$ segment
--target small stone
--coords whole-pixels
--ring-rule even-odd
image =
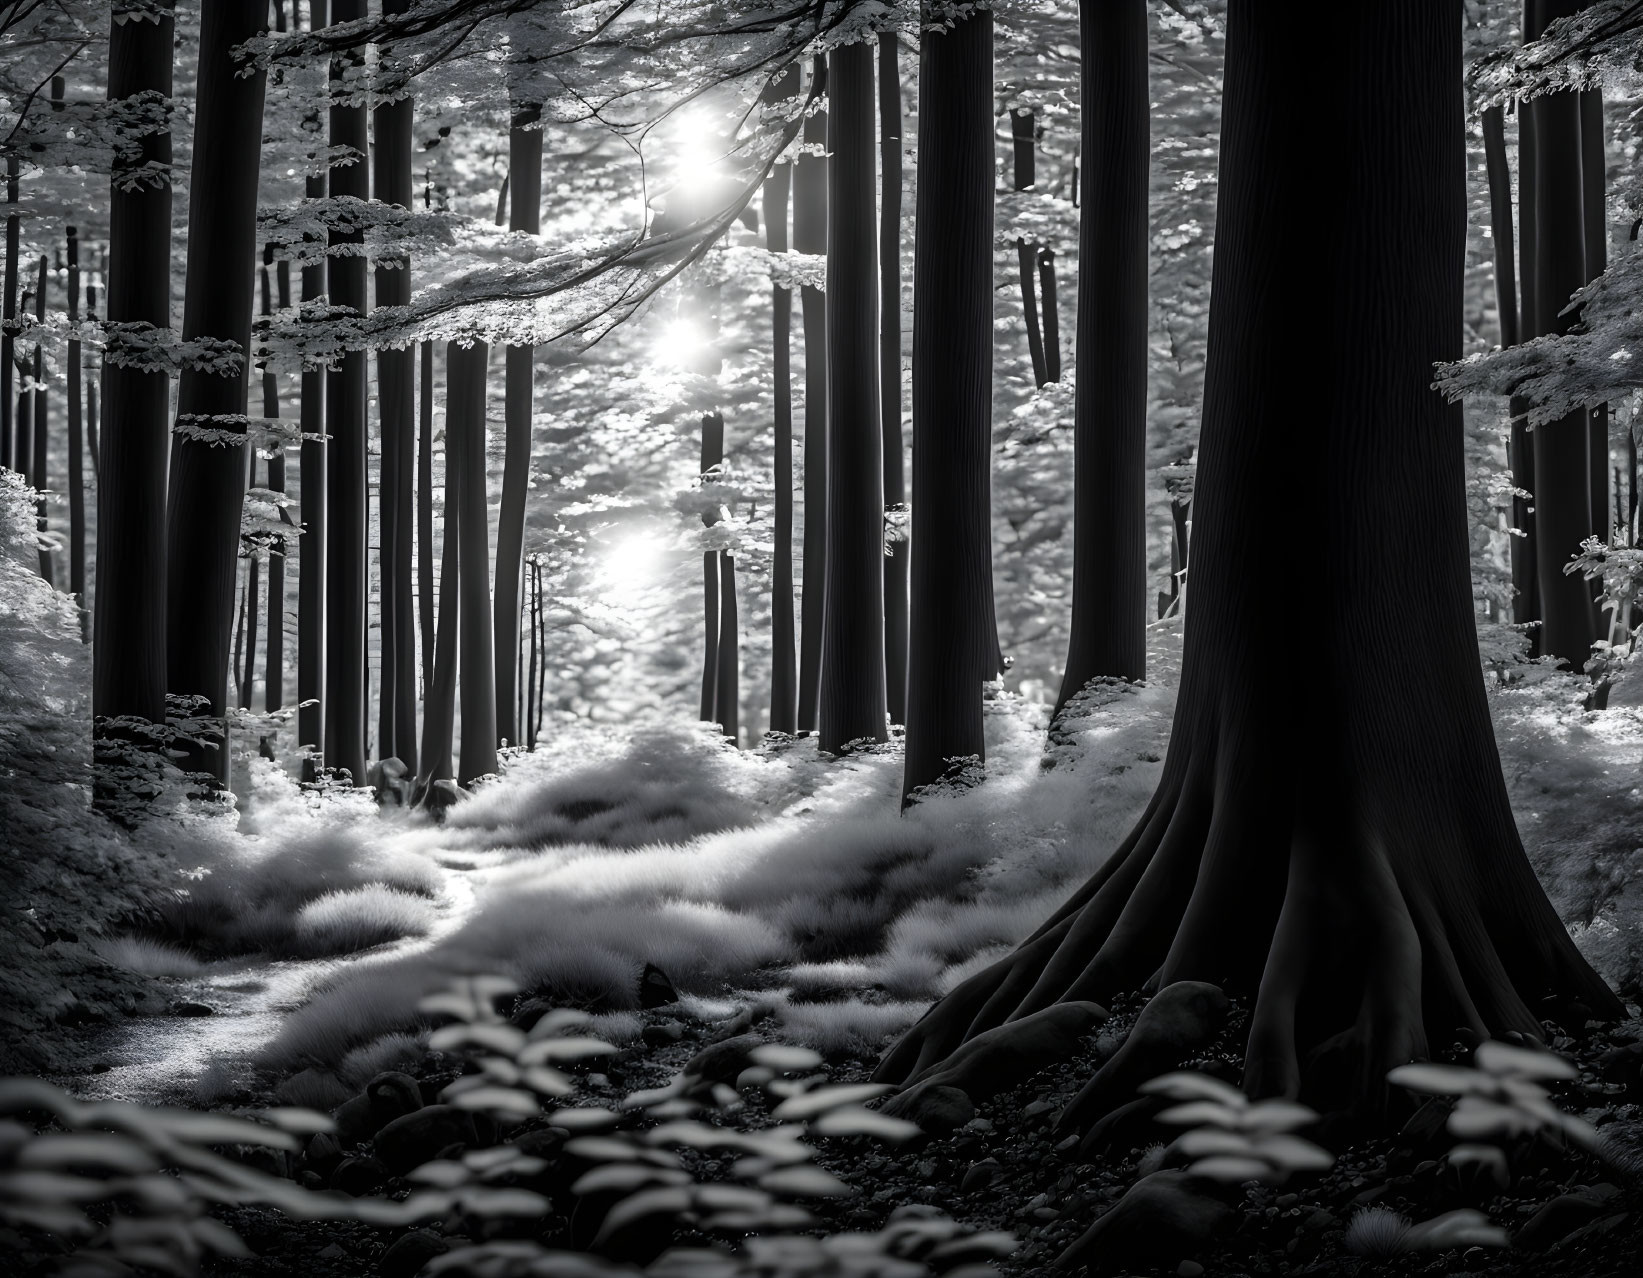
[[[1188,1259],[1180,1262],[1176,1269],[1179,1278],[1200,1278],[1205,1272],[1205,1267],[1199,1262]]]
[[[1190,1176],[1182,1171],[1161,1171],[1141,1179],[1057,1259],[1056,1266],[1072,1268],[1098,1256],[1104,1261],[1178,1261],[1203,1248],[1237,1216],[1230,1206],[1201,1192]]]
[[[318,1259],[331,1260],[338,1260],[348,1257],[348,1252],[338,1244],[333,1242],[324,1247],[316,1254]]]
[[[967,1127],[975,1116],[975,1106],[971,1097],[959,1088],[927,1082],[918,1084],[890,1098],[881,1111],[890,1116],[913,1122],[931,1135],[943,1135],[962,1127]]]
[[[377,1267],[380,1278],[414,1278],[433,1258],[450,1250],[449,1244],[437,1234],[425,1229],[416,1229],[402,1235],[386,1248],[379,1257]]]
[[[645,1025],[641,1032],[642,1041],[648,1046],[660,1048],[682,1041],[685,1028],[678,1022],[672,1020]]]
[[[172,1005],[171,1012],[172,1016],[188,1018],[213,1016],[216,1010],[204,1004],[194,1002],[179,1002]]]
[[[362,1197],[380,1188],[387,1181],[387,1169],[380,1160],[368,1156],[344,1158],[331,1174],[330,1187],[352,1197]]]
[[[686,1063],[683,1073],[710,1082],[731,1083],[751,1062],[751,1051],[763,1042],[757,1035],[743,1034],[713,1043],[699,1052]]]
[[[960,1184],[961,1192],[968,1193],[989,1185],[1001,1175],[1004,1169],[998,1159],[989,1157],[973,1164],[966,1170]]]
[[[479,1137],[473,1114],[451,1105],[432,1105],[395,1119],[385,1125],[376,1135],[374,1143],[377,1155],[394,1175],[402,1175],[438,1156],[441,1151],[453,1145],[477,1144]]]
[[[678,994],[669,977],[659,968],[652,964],[647,963],[640,978],[639,989],[640,1006],[644,1009],[651,1009],[670,1005],[678,1001]]]

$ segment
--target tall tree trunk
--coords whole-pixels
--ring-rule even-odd
[[[739,745],[739,642],[735,568],[735,559],[728,550],[717,552],[719,575],[719,606],[714,720],[732,745]]]
[[[803,521],[800,638],[797,726],[801,734],[817,730],[826,588],[827,508],[828,339],[827,300],[824,290],[801,285],[801,305],[805,360],[805,387],[803,441]],[[803,154],[795,161],[793,181],[793,242],[796,253],[824,254],[828,245],[829,161],[825,154]],[[804,123],[802,135],[805,146],[827,150],[828,111],[816,108]],[[812,87],[815,104],[827,104],[827,61],[819,56],[812,64]]]
[[[1599,630],[1591,582],[1562,570],[1593,530],[1589,414],[1583,409],[1532,430],[1537,564],[1542,625],[1541,654],[1564,659],[1575,672],[1583,668]],[[1524,199],[1534,199],[1535,281],[1532,313],[1524,326],[1526,338],[1566,333],[1579,317],[1560,314],[1572,293],[1585,283],[1585,230],[1582,205],[1580,104],[1577,92],[1562,91],[1536,99],[1531,114],[1535,136],[1535,181]],[[1549,21],[1583,7],[1572,0],[1530,0],[1525,18],[1525,39],[1538,38]]]
[[[517,717],[516,670],[520,645],[520,591],[526,506],[532,450],[534,347],[508,346],[505,353],[505,422],[504,469],[498,530],[494,614],[498,733],[512,745],[520,745],[524,733]],[[509,171],[511,190],[510,230],[539,235],[543,141],[538,104],[515,103],[509,136]]]
[[[239,708],[249,710],[252,704],[255,673],[259,608],[259,557],[253,554],[248,557],[246,568],[246,581],[243,618],[245,645],[242,672],[239,677]]]
[[[1145,677],[1146,574],[1145,463],[1149,133],[1148,118],[1147,21],[1144,0],[1081,1],[1082,155],[1085,189],[1080,218],[1080,273],[1076,352],[1073,603],[1069,652],[1055,713],[1093,678],[1104,676],[1136,681]]]
[[[772,591],[772,681],[769,730],[793,735],[797,729],[797,677],[795,635],[793,548],[793,463],[791,347],[792,289],[775,283],[772,287],[774,496]],[[778,164],[765,182],[763,210],[768,249],[773,253],[787,253],[789,246],[789,199],[793,165]],[[790,99],[798,94],[798,66],[792,66],[770,86],[772,99]]]
[[[68,429],[67,481],[70,516],[70,591],[78,602],[82,643],[89,643],[91,636],[91,619],[86,592],[86,547],[81,345],[78,335],[80,282],[78,233],[74,226],[66,228],[67,248],[67,306],[70,329],[67,358],[67,399]]]
[[[459,511],[456,531],[459,541],[461,733],[458,781],[464,786],[497,770],[496,691],[490,585],[490,557],[486,479],[486,392],[488,347],[480,341],[466,348],[454,342],[447,344],[447,467],[457,465],[459,478]],[[446,536],[453,532],[447,515]]]
[[[528,669],[526,673],[524,723],[526,749],[533,752],[536,748],[538,728],[536,707],[538,703],[538,664],[540,656],[540,592],[537,586],[538,561],[534,556],[525,562],[529,596],[530,624]]]
[[[1535,478],[1533,437],[1526,424],[1527,401],[1514,396],[1508,403],[1512,424],[1507,445],[1514,485],[1530,495],[1513,501],[1514,526],[1524,535],[1514,538],[1514,548],[1521,553],[1513,561],[1515,594],[1513,616],[1516,624],[1532,626],[1527,633],[1530,656],[1540,656],[1543,635],[1538,624],[1542,614],[1540,592],[1537,523],[1534,511]],[[1519,340],[1529,340],[1534,334],[1536,307],[1536,221],[1537,151],[1534,121],[1537,103],[1531,100],[1517,106],[1519,147]]]
[[[304,759],[303,780],[314,781],[325,763],[327,703],[327,657],[329,444],[325,439],[327,373],[317,368],[301,373],[299,410],[302,440],[299,456],[301,482],[300,513],[303,529],[299,544],[298,619],[298,735]],[[319,263],[301,271],[301,301],[312,304],[325,295],[326,267]],[[326,197],[330,179],[323,173],[306,177],[305,194],[311,200]],[[317,30],[328,24],[327,0],[310,0],[311,28]],[[306,122],[317,143],[321,125],[316,115]]]
[[[34,396],[30,386],[33,374],[31,361],[26,355],[18,358],[16,366],[18,386],[15,414],[16,448],[15,452],[16,470],[25,483],[34,487],[34,439],[33,418]],[[33,296],[32,290],[24,290],[22,297],[22,308],[26,313]]]
[[[455,402],[453,377],[462,371],[447,361],[447,423],[444,474],[444,498],[441,519],[442,540],[438,592],[437,636],[430,636],[433,665],[427,683],[421,745],[421,768],[417,790],[420,798],[425,798],[432,783],[454,779],[453,750],[461,623],[460,581],[461,567],[459,526],[462,496],[460,463],[454,444],[450,412]],[[424,350],[424,369],[431,369],[432,360]]]
[[[36,322],[42,326],[33,359],[32,429],[33,433],[32,458],[33,467],[31,483],[41,494],[36,503],[37,529],[40,535],[39,563],[41,576],[48,584],[55,584],[52,553],[45,541],[49,529],[48,501],[45,494],[49,488],[49,450],[48,407],[43,350],[43,344],[48,278],[48,259],[43,253],[39,260],[37,288],[35,294]]]
[[[1462,1026],[1481,1037],[1539,1033],[1543,1013],[1573,1028],[1624,1010],[1585,963],[1541,890],[1515,831],[1476,658],[1461,412],[1431,389],[1432,364],[1460,356],[1466,203],[1460,0],[1396,0],[1318,10],[1308,36],[1345,57],[1297,62],[1292,13],[1259,0],[1230,0],[1208,362],[1183,667],[1169,751],[1156,794],[1138,825],[1071,900],[1013,954],[956,987],[885,1059],[880,1077],[906,1079],[983,1030],[1051,1004],[1197,979],[1253,998],[1244,1082],[1253,1095],[1300,1094],[1321,1107],[1376,1105],[1389,1066],[1430,1055]],[[1298,576],[1314,584],[1310,616],[1322,664],[1297,686],[1290,678],[1291,654],[1269,637]],[[1076,1131],[1126,1099],[1092,1082],[1058,1120]],[[1316,155],[1337,154],[1338,218],[1316,217]],[[1414,642],[1422,655],[1421,681],[1389,679]],[[1308,360],[1294,361],[1295,315],[1308,313]],[[1294,103],[1328,99],[1329,113],[1297,111]],[[1297,563],[1295,528],[1310,530]]]
[[[921,42],[919,80],[919,172],[914,240],[913,457],[910,636],[904,802],[918,789],[944,778],[957,760],[983,757],[982,682],[996,673],[991,576],[990,476],[993,199],[993,16],[980,11],[944,32],[926,32]]]
[[[325,756],[328,767],[349,772],[355,786],[366,784],[366,703],[369,576],[367,510],[368,465],[367,370],[364,352],[345,352],[326,376],[327,492],[327,597],[325,677]],[[333,253],[327,264],[330,303],[363,316],[367,310],[365,258],[334,253],[363,244],[363,231],[332,231],[329,238]],[[331,144],[352,147],[362,158],[369,152],[365,107],[333,104],[328,112]],[[332,168],[329,195],[367,200],[369,167],[362,161]],[[333,24],[365,18],[366,0],[335,0],[330,9]],[[349,66],[363,62],[361,51],[335,55],[330,68],[333,85],[341,81]]]
[[[17,468],[13,392],[20,244],[20,219],[17,213],[9,212],[6,218],[3,300],[0,304],[0,392],[0,465]],[[14,153],[7,156],[6,198],[8,205],[16,205],[19,197],[19,157]]]
[[[896,32],[880,32],[878,49],[881,193],[879,258],[881,291],[880,310],[880,381],[884,501],[887,509],[905,510],[906,496],[902,423],[902,320],[901,257],[903,108]],[[906,724],[909,541],[903,536],[887,544],[883,565],[886,690],[887,711],[892,724]]]
[[[413,596],[414,451],[416,446],[415,389],[415,351],[407,347],[377,352],[381,454],[379,485],[379,558],[381,641],[378,754],[398,757],[412,776],[417,774],[417,675],[415,602]],[[408,96],[375,107],[373,167],[377,201],[409,209],[412,201],[412,99]],[[405,255],[376,269],[376,305],[383,306],[407,305],[411,299],[410,259]],[[405,13],[411,0],[383,0],[384,17]]]
[[[94,615],[93,702],[99,740],[142,733],[112,726],[115,719],[164,724],[166,683],[166,494],[169,442],[169,378],[163,367],[105,357],[102,364],[103,408],[96,548],[97,607]],[[111,179],[106,319],[110,325],[146,325],[169,332],[172,192],[169,180],[172,151],[170,128],[162,125],[116,159]],[[111,104],[151,93],[170,100],[174,30],[170,3],[151,9],[154,20],[112,22],[109,41],[108,98]],[[116,328],[109,338],[109,356],[118,356],[123,344]],[[137,170],[159,174],[156,180],[126,181]],[[113,751],[99,750],[99,759],[112,761]]]
[[[1592,89],[1579,94],[1584,266],[1584,282],[1595,280],[1607,267],[1606,148],[1602,89]],[[1607,545],[1613,524],[1609,496],[1609,422],[1606,404],[1588,409],[1590,484],[1592,512],[1592,533]]]
[[[1019,284],[1035,386],[1042,387],[1049,379],[1044,345],[1040,327],[1040,318],[1035,276],[1037,246],[1018,236],[1017,241]],[[1015,109],[1010,112],[1012,131],[1013,186],[1016,192],[1028,191],[1035,185],[1035,116],[1030,109]]]
[[[702,554],[703,588],[704,652],[698,716],[703,722],[717,722],[717,684],[719,664],[719,630],[722,612],[720,597],[721,574],[717,550],[706,550]],[[716,412],[701,417],[701,475],[703,484],[715,482],[717,469],[723,462],[724,419]],[[704,527],[711,527],[718,522],[717,514],[704,512],[701,517]]]
[[[100,363],[93,366],[92,375],[86,379],[86,409],[85,414],[86,442],[91,464],[93,481],[98,482],[101,476],[99,430],[98,432],[99,414],[98,391],[100,375]],[[87,320],[96,322],[96,288],[88,286],[86,290],[87,300]]]
[[[281,535],[270,546],[265,667],[265,709],[271,712],[283,708],[285,597],[285,569],[289,542]],[[265,368],[263,376],[263,415],[276,420],[280,414],[277,373]],[[286,490],[286,457],[281,448],[268,461],[268,484],[270,491],[282,495]],[[283,312],[291,306],[289,262],[281,261],[276,268],[279,307]],[[263,297],[265,310],[271,310],[268,286],[267,268],[271,253],[271,246],[265,249],[263,275]],[[290,524],[288,513],[282,508],[279,515],[282,524]]]
[[[426,340],[420,346],[420,374],[419,431],[417,469],[417,533],[419,625],[421,645],[423,683],[425,688],[432,682],[434,670],[435,624],[435,590],[433,548],[432,448],[433,428],[434,345]]]
[[[167,521],[169,572],[167,597],[168,693],[205,698],[205,713],[215,720],[224,716],[238,569],[242,510],[248,475],[245,415],[256,259],[256,217],[265,72],[247,73],[232,51],[267,28],[268,0],[225,0],[202,9],[192,172],[213,178],[191,184],[183,339],[226,342],[239,354],[230,372],[186,365],[180,373]],[[228,780],[228,750],[224,741],[183,746],[182,768]]]
[[[1497,106],[1483,112],[1482,123],[1489,196],[1497,312],[1502,347],[1514,346],[1522,339],[1514,248],[1514,227],[1511,178],[1507,158],[1503,110]],[[1538,617],[1538,585],[1533,541],[1529,537],[1513,535],[1510,542],[1510,567],[1514,596],[1513,619],[1522,624]],[[1512,405],[1508,455],[1515,486],[1528,490],[1529,477],[1518,473],[1520,467],[1532,467],[1532,447],[1527,428],[1519,418],[1522,406],[1516,402]],[[1513,495],[1511,501],[1512,527],[1522,533],[1532,527],[1532,498]],[[1529,154],[1523,154],[1522,172],[1525,182],[1530,171]],[[1528,251],[1526,222],[1525,250]]]
[[[864,42],[836,47],[829,68],[828,148],[832,158],[828,196],[827,311],[828,379],[826,592],[819,715],[819,746],[837,753],[853,740],[886,740],[883,581],[884,517],[882,435],[879,388],[877,221],[876,216],[874,46]]]

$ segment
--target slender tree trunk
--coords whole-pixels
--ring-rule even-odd
[[[828,146],[832,157],[828,198],[827,306],[828,377],[826,594],[819,717],[819,746],[837,754],[852,740],[886,740],[883,587],[884,512],[882,438],[879,385],[877,222],[876,215],[874,47],[857,42],[835,48],[830,57]]]
[[[300,509],[303,531],[299,541],[298,624],[298,717],[300,745],[304,755],[303,780],[314,781],[325,762],[327,704],[327,656],[329,444],[322,438],[325,429],[327,373],[322,369],[306,370],[301,374],[299,415],[303,438],[299,456],[301,480]],[[301,301],[312,304],[325,295],[326,267],[322,264],[304,268],[301,273]],[[329,178],[322,174],[306,178],[306,198],[319,200],[327,195]],[[318,30],[328,24],[327,0],[310,0],[311,29]],[[321,127],[317,115],[305,121],[317,144]]]
[[[98,429],[99,415],[98,392],[101,365],[93,367],[93,375],[86,380],[86,412],[85,416],[86,438],[94,482],[100,481],[101,473],[99,433]],[[95,287],[88,285],[86,291],[88,321],[95,322],[97,318],[96,307],[97,293]]]
[[[1059,339],[1059,314],[1054,252],[1046,246],[1039,250],[1038,261],[1043,322],[1042,327],[1047,379],[1052,383],[1061,381],[1061,359]]]
[[[1040,327],[1039,303],[1036,294],[1035,273],[1037,246],[1018,236],[1017,243],[1019,281],[1031,363],[1036,386],[1042,387],[1049,379],[1044,345]],[[1013,166],[1013,185],[1016,192],[1028,191],[1035,185],[1035,160],[1034,147],[1035,117],[1032,111],[1024,109],[1011,110]]]
[[[243,619],[245,643],[243,665],[241,669],[238,705],[242,709],[250,709],[252,704],[255,673],[259,608],[259,558],[254,554],[247,559]]]
[[[719,630],[722,612],[720,597],[721,577],[718,552],[710,549],[702,554],[704,638],[703,672],[700,693],[699,718],[705,722],[717,722],[717,683],[719,664]],[[723,418],[712,412],[701,417],[701,476],[704,484],[716,480],[716,471],[723,461]],[[717,514],[703,513],[703,526],[710,527],[718,522]]]
[[[268,581],[267,634],[265,661],[265,709],[271,712],[283,708],[285,597],[285,571],[288,541],[282,536],[275,539],[270,548]],[[263,415],[276,420],[280,412],[277,374],[266,368],[263,375]],[[284,450],[276,450],[268,462],[268,485],[271,492],[284,495],[286,489],[286,461]],[[283,311],[291,306],[289,262],[280,261],[276,268],[279,307]],[[269,309],[267,266],[272,249],[265,249],[263,276],[263,294],[265,310]],[[283,507],[279,514],[283,525],[291,522]]]
[[[462,374],[461,368],[447,361],[447,422],[444,477],[444,499],[441,519],[442,539],[438,592],[437,636],[432,636],[433,664],[426,691],[421,748],[421,771],[417,788],[420,797],[425,798],[432,783],[454,779],[453,748],[461,624],[460,578],[461,566],[459,526],[462,495],[460,464],[450,427],[455,400],[453,378]],[[431,368],[431,360],[425,350],[424,369]]]
[[[236,573],[236,607],[234,611],[233,648],[230,668],[235,685],[235,704],[243,708],[248,705],[249,695],[247,686],[241,674],[245,643],[246,620],[251,608],[250,597],[244,588],[243,574]]]
[[[719,606],[714,722],[719,724],[723,733],[732,745],[739,745],[739,637],[734,556],[728,550],[717,553],[719,576]]]
[[[486,483],[486,391],[488,347],[479,341],[466,348],[454,342],[447,344],[447,465],[457,464],[460,490],[458,524],[460,595],[459,611],[460,641],[461,733],[458,781],[464,786],[497,770],[496,698]],[[447,537],[453,531],[447,514]]]
[[[66,228],[67,250],[67,307],[70,329],[67,356],[67,482],[70,518],[69,567],[69,590],[77,601],[82,642],[89,643],[91,636],[91,620],[86,593],[86,545],[81,343],[78,337],[80,282],[78,233],[74,226]]]
[[[1082,116],[1085,197],[1080,216],[1080,273],[1076,359],[1073,604],[1069,653],[1055,713],[1093,678],[1104,676],[1136,681],[1145,677],[1146,571],[1145,486],[1146,364],[1149,140],[1146,7],[1143,0],[1084,1],[1080,4]]]
[[[499,516],[494,610],[498,716],[498,733],[512,745],[519,745],[524,735],[516,713],[518,694],[515,675],[520,645],[520,592],[526,507],[532,451],[534,347],[508,346],[505,355],[505,434],[502,496]],[[509,135],[509,171],[512,195],[510,230],[539,235],[543,141],[538,104],[515,104]]]
[[[325,731],[327,766],[348,772],[357,787],[366,784],[366,706],[369,572],[367,506],[368,471],[367,370],[364,352],[345,352],[326,377],[327,489],[328,506]],[[327,265],[330,304],[364,315],[367,309],[365,258],[351,255],[332,255]],[[351,147],[363,157],[369,152],[365,107],[334,105],[329,110],[330,143]],[[368,166],[363,161],[334,168],[329,176],[331,196],[368,200]],[[366,0],[333,0],[330,18],[338,24],[366,17]],[[329,238],[333,251],[363,244],[363,231],[332,231]],[[342,80],[349,65],[364,61],[361,52],[334,56],[331,67],[332,83]]]
[[[17,359],[18,391],[16,398],[16,470],[25,483],[34,486],[34,436],[33,419],[34,395],[29,386],[32,379],[32,363],[26,355]],[[33,295],[32,290],[25,290],[22,295],[22,307],[26,312]]]
[[[1591,582],[1562,570],[1593,528],[1589,415],[1582,409],[1532,430],[1537,563],[1542,616],[1541,653],[1566,660],[1573,671],[1582,670],[1599,629]],[[1575,315],[1558,316],[1572,293],[1585,283],[1585,230],[1582,205],[1580,95],[1566,91],[1541,96],[1533,105],[1536,173],[1531,191],[1535,207],[1535,282],[1531,328],[1525,323],[1526,338],[1565,333],[1578,320]],[[1525,25],[1525,39],[1537,38],[1549,21],[1581,7],[1566,0],[1530,0]]]
[[[99,739],[142,735],[141,728],[122,729],[109,722],[116,719],[164,724],[166,683],[166,496],[169,443],[169,379],[164,367],[129,364],[105,356],[102,366],[104,419],[99,467],[96,567],[98,597],[94,620],[94,709]],[[172,194],[169,176],[173,150],[168,126],[138,139],[130,155],[117,159],[111,181],[106,316],[109,325],[147,325],[169,331]],[[108,98],[111,104],[151,93],[168,100],[171,96],[174,25],[169,3],[153,8],[154,21],[112,22],[109,41]],[[131,172],[153,166],[158,180],[123,181]],[[118,329],[109,339],[110,355],[120,354]],[[99,750],[99,761],[112,761],[113,751]]]
[[[417,509],[418,596],[423,682],[425,688],[432,682],[434,669],[435,625],[435,588],[433,550],[433,490],[432,467],[434,356],[433,342],[429,341],[420,345],[420,422],[417,467],[418,502]]]
[[[381,448],[379,494],[379,562],[381,635],[378,754],[398,757],[412,776],[417,775],[417,676],[415,603],[413,597],[414,450],[416,446],[415,389],[415,351],[407,349],[381,349],[377,354]],[[373,164],[377,200],[409,210],[412,200],[413,102],[409,96],[375,107]],[[376,270],[376,303],[380,306],[406,305],[411,301],[410,258],[402,257]],[[384,0],[383,14],[389,16],[406,12],[411,0]]]
[[[540,591],[536,588],[537,560],[533,557],[525,563],[529,594],[529,611],[530,622],[528,667],[525,682],[525,695],[524,726],[527,750],[534,751],[537,743],[538,729],[536,709],[537,701],[540,620]]]
[[[902,423],[902,318],[901,257],[903,109],[896,32],[880,32],[878,49],[881,189],[879,259],[881,290],[880,313],[880,381],[884,500],[887,509],[905,510],[906,496]],[[888,543],[883,565],[886,690],[887,711],[892,724],[906,723],[909,542],[904,536]]]
[[[823,289],[801,286],[801,303],[805,358],[805,387],[803,441],[803,527],[799,672],[797,726],[801,734],[817,730],[826,588],[828,461],[828,340],[827,299]],[[793,244],[797,253],[824,254],[828,247],[829,160],[822,154],[803,154],[795,161],[793,181]],[[819,108],[805,120],[802,135],[805,146],[826,149],[828,132],[827,111]],[[827,103],[827,59],[818,58],[813,61],[812,77],[817,103]]]
[[[183,340],[226,340],[239,355],[231,372],[185,365],[178,381],[178,435],[174,442],[167,522],[170,570],[167,600],[168,690],[172,695],[205,697],[205,713],[217,720],[225,714],[243,504],[248,475],[245,415],[256,259],[256,217],[265,79],[261,70],[245,75],[232,50],[267,28],[268,0],[225,0],[202,9],[192,172],[214,177],[191,185]],[[184,747],[183,769],[228,779],[228,753],[225,741]]]
[[[1591,282],[1607,268],[1606,149],[1602,90],[1583,91],[1579,96],[1580,109],[1584,270],[1585,282]],[[1588,409],[1589,437],[1590,488],[1593,517],[1591,534],[1608,544],[1613,522],[1610,512],[1609,486],[1610,466],[1608,405],[1597,405]]]
[[[1574,1029],[1625,1010],[1581,957],[1538,884],[1515,830],[1478,668],[1470,575],[1461,412],[1431,390],[1432,366],[1461,354],[1466,205],[1460,0],[1398,0],[1313,11],[1309,37],[1346,58],[1296,61],[1292,12],[1257,0],[1230,0],[1208,365],[1182,675],[1167,761],[1148,812],[1084,887],[1014,954],[956,987],[886,1058],[879,1076],[899,1080],[939,1063],[962,1040],[1051,1004],[1200,979],[1253,999],[1243,1084],[1253,1095],[1300,1094],[1319,1108],[1376,1107],[1389,1066],[1431,1055],[1463,1026],[1480,1038],[1539,1033],[1542,1014]],[[1321,665],[1296,684],[1291,653],[1269,638],[1298,577],[1315,585],[1308,610]],[[1062,1129],[1081,1130],[1122,1101],[1098,1076],[1058,1119]],[[1335,153],[1339,218],[1316,217],[1316,156]],[[1420,681],[1387,679],[1414,645],[1422,653]],[[1294,361],[1295,315],[1308,313],[1308,360]],[[1327,98],[1329,113],[1295,109]],[[1296,527],[1310,530],[1297,561]]]
[[[993,198],[993,15],[981,10],[942,33],[926,32],[920,43],[918,173],[914,236],[913,465],[910,638],[904,803],[919,788],[943,779],[957,760],[984,757],[981,684],[996,672],[991,579],[990,473]]]
[[[1482,122],[1491,213],[1491,238],[1494,256],[1494,274],[1501,343],[1503,347],[1515,346],[1522,339],[1515,264],[1512,189],[1506,149],[1503,110],[1497,106],[1484,112]],[[1511,576],[1514,594],[1513,619],[1521,624],[1538,617],[1538,587],[1533,540],[1526,536],[1513,536],[1510,541]],[[1513,403],[1508,454],[1515,485],[1528,491],[1528,478],[1519,474],[1519,466],[1532,468],[1532,446],[1526,426],[1519,419],[1520,405]],[[1533,519],[1531,498],[1515,496],[1511,499],[1512,527],[1527,532]],[[1526,180],[1530,169],[1526,154],[1521,170]]]
[[[772,681],[769,730],[793,735],[797,729],[797,670],[795,654],[795,631],[793,551],[793,465],[791,343],[792,289],[779,285],[772,285],[774,432],[774,495],[772,591]],[[789,197],[792,180],[792,165],[776,165],[765,183],[763,210],[768,249],[775,254],[789,251]],[[771,97],[789,100],[798,93],[799,72],[794,65],[772,84]]]
[[[14,211],[6,216],[3,300],[3,320],[0,324],[0,464],[20,470],[16,460],[18,448],[15,436],[13,392],[20,244],[20,217]],[[16,205],[19,197],[19,157],[14,153],[7,156],[6,198],[8,205]]]
[[[41,577],[49,584],[55,584],[52,553],[45,541],[49,528],[48,501],[44,494],[50,489],[48,407],[43,350],[43,340],[48,278],[48,259],[43,253],[39,260],[37,288],[35,294],[36,322],[41,325],[41,342],[37,342],[33,365],[33,409],[32,484],[42,494],[36,502],[37,528],[41,538],[39,561]]]
[[[1514,525],[1524,535],[1513,540],[1522,561],[1514,560],[1514,585],[1519,588],[1514,600],[1514,622],[1531,627],[1527,633],[1530,656],[1540,656],[1542,648],[1538,539],[1534,497],[1537,486],[1534,468],[1535,451],[1533,437],[1526,424],[1527,400],[1515,397],[1508,402],[1512,425],[1509,437],[1509,460],[1515,486],[1528,492],[1528,498],[1513,498]],[[1538,184],[1536,130],[1533,124],[1538,103],[1531,101],[1518,104],[1519,166],[1519,339],[1528,340],[1535,335],[1536,297],[1536,201],[1533,194]]]

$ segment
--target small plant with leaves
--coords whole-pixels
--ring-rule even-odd
[[[1174,1141],[1174,1148],[1193,1160],[1188,1167],[1191,1174],[1228,1183],[1257,1182],[1280,1185],[1296,1172],[1328,1170],[1335,1161],[1332,1153],[1293,1133],[1317,1121],[1318,1115],[1306,1106],[1283,1099],[1252,1101],[1236,1088],[1210,1075],[1181,1070],[1155,1078],[1141,1086],[1140,1091],[1179,1102],[1157,1115],[1157,1122],[1191,1128]]]
[[[1349,1254],[1382,1258],[1417,1250],[1445,1250],[1471,1246],[1504,1247],[1509,1243],[1505,1229],[1491,1223],[1482,1212],[1469,1208],[1456,1209],[1419,1224],[1386,1207],[1370,1207],[1357,1211],[1347,1229],[1343,1247]]]

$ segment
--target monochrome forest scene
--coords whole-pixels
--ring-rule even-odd
[[[1643,0],[0,0],[0,1276],[22,1278],[1622,1278],[1643,1268]]]

